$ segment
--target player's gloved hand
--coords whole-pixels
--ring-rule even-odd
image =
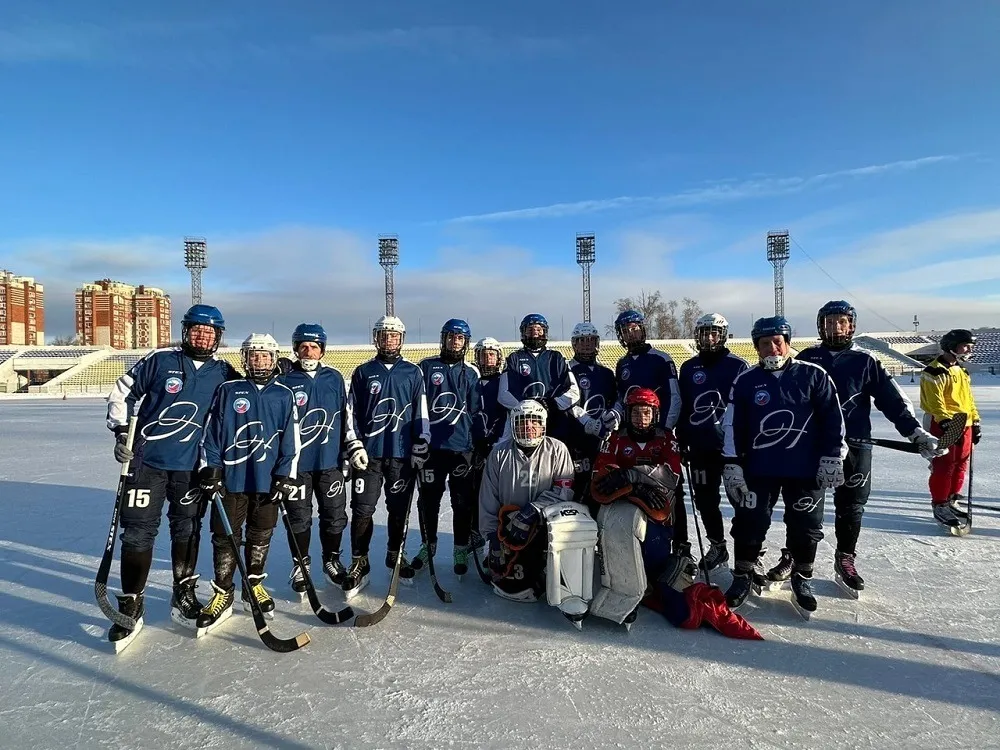
[[[134,453],[126,446],[127,438],[127,429],[123,427],[115,429],[115,436],[114,457],[116,461],[122,464],[126,464],[134,458]]]
[[[348,460],[352,468],[358,471],[365,471],[369,463],[369,458],[361,440],[353,440],[347,444],[346,449]]]
[[[978,445],[981,439],[981,426],[980,422],[973,422],[971,429],[971,440],[973,445]]]
[[[487,537],[488,545],[487,568],[493,580],[498,580],[504,577],[506,562],[507,552],[500,541],[496,533],[492,533]]]
[[[491,450],[490,444],[484,440],[479,440],[474,443],[474,448],[472,458],[472,465],[477,470],[481,470],[484,466]]]
[[[669,506],[672,496],[667,489],[661,486],[645,483],[634,484],[633,490],[633,494],[652,510],[661,510]]]
[[[273,477],[270,490],[270,503],[284,503],[289,501],[298,489],[297,483],[287,477],[278,475]]]
[[[587,415],[581,422],[582,423],[585,434],[596,437],[600,435],[603,425],[602,420]]]
[[[739,464],[728,463],[724,465],[723,474],[723,481],[725,490],[728,495],[742,505],[751,492],[745,480],[742,468]]]
[[[602,414],[601,421],[605,434],[616,431],[619,429],[621,417],[614,409],[608,409]]]
[[[831,489],[843,485],[845,480],[843,461],[840,457],[822,457],[819,461],[819,465],[817,473],[817,481],[820,489]]]
[[[515,549],[523,547],[529,541],[532,532],[540,520],[539,511],[530,503],[517,513],[508,517],[508,522],[504,537],[506,544]]]
[[[420,471],[428,459],[429,455],[429,446],[427,442],[421,438],[417,438],[414,442],[411,449],[411,466],[415,469]]]
[[[223,493],[224,489],[223,470],[220,468],[207,466],[199,470],[198,479],[199,486],[203,491],[211,496]]]
[[[921,456],[929,461],[936,457],[947,454],[948,449],[938,449],[938,439],[922,428],[917,428],[908,438],[919,450]]]
[[[592,487],[602,496],[606,498],[616,497],[626,491],[631,492],[632,483],[627,472],[619,468],[615,467],[604,473],[599,476],[592,477]]]

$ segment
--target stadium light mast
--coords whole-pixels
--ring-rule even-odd
[[[394,268],[399,262],[399,249],[398,235],[380,235],[378,239],[379,263],[383,268],[385,273],[385,308],[387,317],[395,315],[394,306]]]
[[[591,267],[596,261],[595,234],[578,234],[576,236],[576,260],[582,269],[583,291],[583,322],[591,322]]]
[[[202,304],[202,272],[207,266],[207,244],[205,238],[185,237],[184,242],[185,267],[189,270],[191,278],[191,305]]]
[[[915,334],[918,333],[919,326],[919,322],[917,314],[914,314],[912,325],[913,325]]]
[[[767,261],[773,265],[774,302],[775,316],[784,316],[784,267],[790,257],[789,242],[789,233],[786,229],[777,231],[769,231],[767,235]]]

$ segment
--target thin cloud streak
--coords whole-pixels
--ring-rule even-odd
[[[536,207],[462,216],[446,220],[447,224],[559,218],[636,207],[674,208],[768,197],[798,192],[838,180],[872,176],[889,173],[911,171],[931,165],[956,161],[963,157],[956,155],[933,155],[919,158],[858,167],[804,177],[764,178],[732,182],[723,182],[666,196],[623,196],[607,199],[598,199],[559,203]]]

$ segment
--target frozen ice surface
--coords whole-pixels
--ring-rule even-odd
[[[313,643],[293,654],[272,654],[256,638],[249,615],[237,613],[214,634],[198,640],[169,621],[169,564],[164,521],[147,592],[146,628],[127,651],[116,657],[106,640],[107,623],[93,600],[93,581],[106,536],[118,473],[100,399],[0,401],[0,748],[140,747],[201,748],[661,747],[832,748],[1000,748],[1000,595],[1000,514],[978,511],[973,535],[950,538],[931,520],[924,461],[913,455],[876,448],[872,490],[857,562],[869,585],[859,602],[848,599],[832,582],[832,540],[821,542],[816,574],[820,609],[807,624],[796,615],[785,594],[752,600],[740,611],[765,634],[766,642],[730,641],[709,630],[678,631],[654,612],[643,610],[630,634],[607,622],[588,618],[581,633],[547,604],[519,605],[499,600],[470,572],[461,583],[451,575],[451,510],[443,511],[439,562],[442,584],[454,593],[453,605],[440,603],[423,573],[414,587],[401,587],[398,603],[385,622],[367,629],[324,626],[286,587],[290,560],[283,526],[276,529],[267,582],[278,603],[272,629],[284,638],[308,628]],[[976,453],[975,499],[1000,507],[1000,386],[977,386],[985,436]],[[377,608],[389,577],[382,565],[385,517],[380,515],[372,549],[373,583],[353,602],[359,612]],[[205,530],[199,595],[206,599],[212,554]],[[772,562],[784,538],[779,506],[769,539]],[[322,585],[319,596],[331,605],[342,602],[340,594]],[[898,437],[879,416],[876,435]],[[415,521],[409,535],[411,555],[419,544]],[[904,376],[902,386],[916,400],[916,389]],[[727,587],[730,574],[721,572],[716,582]],[[110,585],[118,586],[116,561]]]

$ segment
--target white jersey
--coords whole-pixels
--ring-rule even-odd
[[[479,498],[480,530],[485,537],[496,533],[498,526],[498,513],[503,506],[514,505],[521,509],[532,503],[539,511],[551,504],[572,500],[574,468],[568,449],[561,441],[546,435],[529,456],[513,439],[501,440],[493,449],[485,465]]]

